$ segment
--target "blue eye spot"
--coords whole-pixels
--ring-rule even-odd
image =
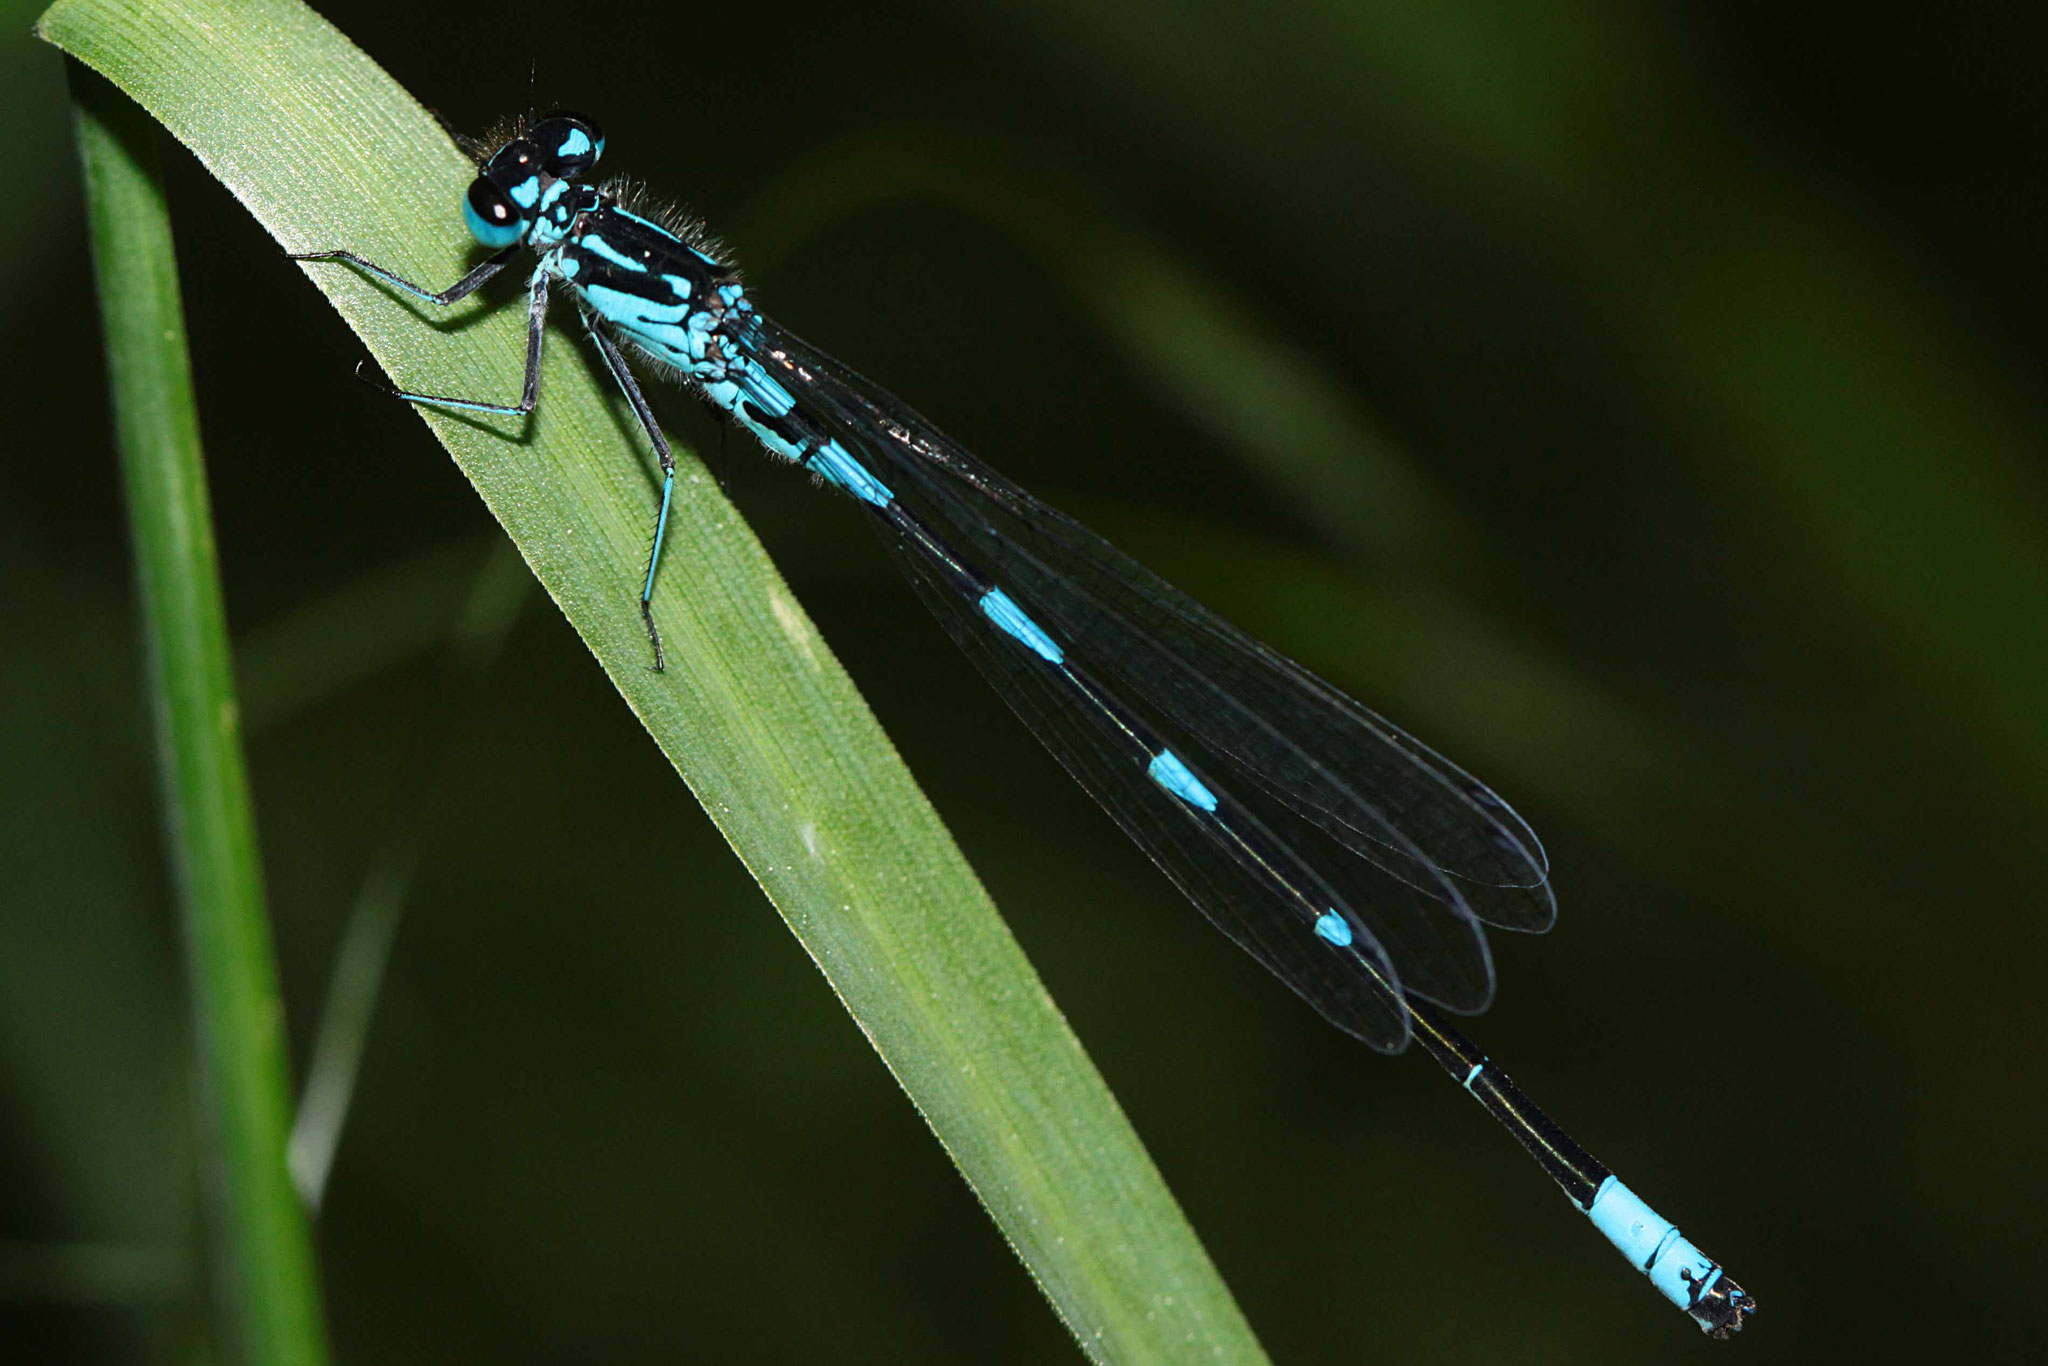
[[[579,157],[594,149],[591,140],[582,129],[573,129],[563,140],[557,149],[556,154],[559,158],[567,159]]]
[[[506,193],[509,198],[523,209],[531,209],[538,201],[541,192],[538,177],[529,177],[507,188]]]

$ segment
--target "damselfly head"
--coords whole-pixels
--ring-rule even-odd
[[[490,154],[464,200],[464,219],[477,243],[495,250],[512,246],[527,234],[541,208],[544,193],[553,182],[578,179],[590,170],[603,151],[604,137],[591,120],[563,110],[536,121],[528,131],[507,141]]]

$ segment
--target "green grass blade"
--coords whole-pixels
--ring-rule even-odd
[[[181,906],[194,1005],[209,1162],[210,1232],[233,1322],[225,1328],[250,1363],[316,1366],[327,1358],[310,1234],[284,1165],[289,1105],[281,1011],[237,719],[226,627],[172,241],[153,124],[140,108],[98,76],[75,66],[73,85],[116,427],[134,548],[169,845]]]
[[[744,860],[946,1148],[1085,1350],[1098,1361],[1262,1361],[1260,1349],[1136,1137],[900,760],[755,541],[695,461],[684,458],[656,613],[671,656],[667,674],[652,674],[634,600],[655,500],[651,471],[578,349],[557,339],[544,366],[542,407],[530,423],[423,415],[627,700]],[[472,170],[420,105],[315,13],[285,0],[176,0],[159,4],[64,0],[43,17],[43,36],[119,83],[199,157],[288,249],[350,247],[417,280],[453,280],[469,259],[456,210]],[[517,392],[522,311],[471,304],[431,320],[349,270],[318,265],[308,271],[394,380],[431,391],[485,395]]]

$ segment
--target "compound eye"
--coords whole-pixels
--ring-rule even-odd
[[[506,188],[531,176],[540,163],[539,149],[526,137],[510,140],[490,157],[481,173]]]
[[[472,184],[464,200],[463,211],[465,222],[474,239],[482,246],[495,250],[510,246],[520,239],[526,228],[526,221],[506,192],[487,177],[480,176]]]
[[[543,171],[555,178],[574,179],[587,173],[600,157],[604,146],[604,136],[592,120],[570,111],[556,111],[535,125],[528,138],[540,151]]]

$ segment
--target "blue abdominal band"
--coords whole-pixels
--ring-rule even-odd
[[[1706,1292],[1723,1274],[1717,1265],[1616,1178],[1609,1176],[1596,1193],[1587,1214],[1595,1225],[1673,1304],[1689,1309],[1698,1296]]]
[[[1164,749],[1149,763],[1148,772],[1155,783],[1190,805],[1209,812],[1215,812],[1218,803],[1215,796],[1186,766],[1170,749]]]
[[[996,626],[1051,664],[1062,664],[1064,656],[1060,647],[1001,588],[992,588],[980,598],[980,610]]]

